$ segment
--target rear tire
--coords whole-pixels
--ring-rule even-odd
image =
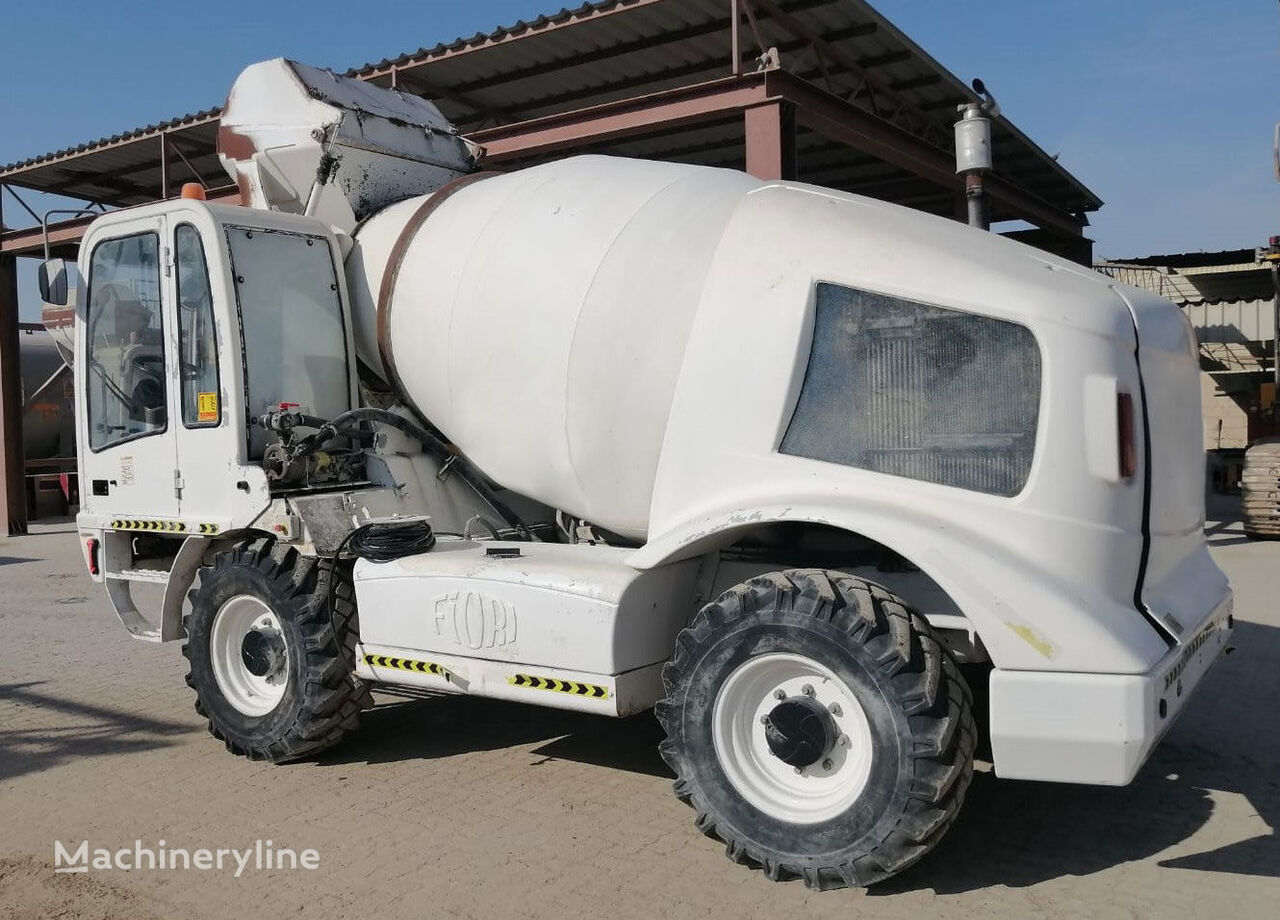
[[[971,711],[972,697],[954,661],[923,619],[900,599],[876,584],[837,572],[795,570],[752,578],[703,608],[678,638],[676,652],[662,673],[668,697],[655,708],[667,736],[659,751],[676,774],[675,793],[695,810],[698,829],[725,842],[730,860],[762,869],[773,881],[798,877],[816,889],[870,885],[905,869],[936,845],[957,815],[971,778],[976,734]]]
[[[332,746],[358,725],[358,711],[368,705],[369,694],[354,674],[348,646],[354,641],[354,601],[349,580],[341,578],[335,586],[332,623],[328,605],[329,563],[301,556],[295,549],[263,539],[241,544],[217,555],[212,565],[201,568],[198,588],[191,592],[183,653],[191,665],[185,681],[196,691],[195,709],[207,720],[208,730],[232,752],[252,759],[282,762],[310,756]]]

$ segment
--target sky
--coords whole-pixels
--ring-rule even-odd
[[[1104,208],[1090,219],[1097,257],[1120,258],[1156,253],[1254,247],[1280,231],[1280,186],[1272,172],[1272,135],[1280,114],[1280,10],[1274,0],[983,0],[872,0],[891,21],[964,81],[980,75],[1012,121],[1103,199]],[[383,0],[180,4],[137,0],[124,4],[62,0],[53,15],[40,4],[4,3],[0,26],[0,165],[220,104],[238,72],[249,63],[280,55],[341,70],[559,9],[549,0],[417,0]]]

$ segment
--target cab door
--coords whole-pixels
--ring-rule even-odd
[[[226,261],[217,224],[196,209],[173,212],[169,215],[173,264],[176,343],[174,427],[176,435],[180,511],[191,532],[208,533],[229,526],[231,520],[254,516],[265,502],[264,495],[265,481],[258,490],[248,486],[262,478],[260,471],[244,469],[241,465],[244,448],[237,433],[244,409],[226,395],[235,389],[235,369],[232,363],[240,354],[229,326],[225,271],[221,270]]]
[[[165,217],[150,216],[111,225],[109,234],[93,239],[88,261],[88,293],[76,372],[83,396],[79,431],[83,509],[107,519],[176,519],[179,509],[175,487],[176,449],[172,433],[170,380],[173,360],[171,281],[168,263]]]

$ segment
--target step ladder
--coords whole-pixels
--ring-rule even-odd
[[[185,591],[168,591],[171,578],[181,576],[183,585],[189,583],[200,563],[206,540],[200,537],[187,537],[180,543],[174,541],[177,548],[168,568],[134,567],[131,540],[138,534],[128,531],[107,531],[104,535],[102,556],[103,576],[108,595],[116,614],[128,632],[137,639],[153,642],[163,642],[181,638],[185,635],[182,625],[182,608]],[[166,589],[159,610],[148,615],[139,610],[133,594],[133,584],[161,585]]]

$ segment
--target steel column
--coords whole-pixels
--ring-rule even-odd
[[[746,109],[744,116],[745,146],[745,172],[765,180],[793,179],[797,178],[796,133],[795,107],[781,100],[775,100],[764,104]]]
[[[25,534],[27,530],[27,518],[22,421],[21,375],[19,361],[19,332],[16,257],[0,255],[0,481],[0,518],[9,536]]]
[[[730,0],[731,28],[731,46],[732,62],[731,73],[736,76],[741,73],[740,18],[741,20],[740,0]]]
[[[167,132],[161,132],[160,137],[160,189],[159,200],[164,200],[169,197],[170,183],[170,161],[168,137]]]

